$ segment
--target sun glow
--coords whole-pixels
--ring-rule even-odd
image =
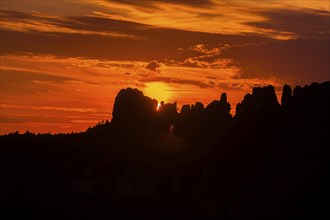
[[[169,85],[159,82],[151,82],[153,83],[148,83],[146,84],[146,88],[144,89],[144,93],[145,95],[155,99],[157,99],[158,103],[157,109],[159,108],[160,104],[161,101],[168,102],[169,102],[172,97],[172,96]]]
[[[158,101],[157,108],[157,110],[158,112],[161,106],[161,103]]]

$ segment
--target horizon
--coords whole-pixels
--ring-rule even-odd
[[[291,87],[309,85],[314,82],[322,83],[330,80],[329,54],[330,30],[330,6],[327,0],[312,1],[272,0],[261,3],[233,0],[220,2],[212,0],[185,1],[163,0],[157,1],[87,0],[79,1],[69,0],[59,3],[48,1],[11,1],[3,0],[1,4],[0,36],[1,44],[0,64],[1,82],[1,111],[0,135],[18,131],[22,133],[28,130],[34,133],[62,133],[81,132],[103,120],[111,120],[114,101],[117,94],[121,89],[129,87],[141,90],[145,95],[167,103],[178,102],[179,107],[199,101],[205,105],[220,98],[221,93],[226,93],[230,102],[233,116],[236,106],[252,88],[274,85],[279,104],[283,86],[288,83]]]
[[[103,120],[96,122],[98,123],[93,124],[84,130],[76,132],[75,132],[74,131],[61,133],[61,132],[54,133],[49,131],[50,132],[38,132],[38,134],[67,134],[72,133],[72,132],[76,133],[85,132],[90,128],[91,128],[99,124],[105,123],[106,121],[111,122],[113,116],[111,110],[111,113],[110,118],[107,118]],[[219,101],[222,93],[220,93],[218,99],[210,101],[211,102],[205,103],[201,102],[197,100],[195,103],[178,103],[176,102],[178,101],[170,102],[165,102],[163,103],[166,104],[170,104],[177,103],[177,104],[176,112],[181,113],[182,106],[187,105],[191,106],[196,104],[196,102],[200,102],[205,107],[207,107],[213,101]],[[157,106],[154,112],[158,112],[161,106],[161,102],[163,102],[163,101],[158,100],[145,94],[144,91],[141,91],[144,96],[152,99],[157,101]],[[18,131],[11,131],[7,133],[0,133],[0,135],[4,135],[18,132],[19,134],[28,133],[37,133],[29,130],[24,131],[20,131],[16,130]],[[237,115],[236,114],[235,106],[231,106],[230,113],[233,116]],[[282,94],[276,93],[276,98],[279,104],[281,105],[281,99],[280,99]],[[121,91],[123,90],[132,89],[138,89],[136,88],[127,87],[120,90],[117,94]],[[230,105],[230,101],[228,99],[228,101]],[[256,88],[261,88],[259,87],[253,87]],[[248,93],[246,94],[250,94],[252,93]],[[243,100],[244,99],[240,100],[243,101]],[[273,85],[268,85],[271,86]]]
[[[154,113],[161,115],[161,110],[162,106],[168,104],[171,106],[175,105],[176,107],[175,112],[179,115],[181,115],[181,111],[183,106],[187,106],[188,105],[190,109],[194,106],[199,103],[201,103],[205,111],[213,102],[221,102],[222,95],[225,94],[227,102],[227,94],[224,92],[219,95],[219,98],[208,103],[204,103],[199,101],[191,104],[187,104],[183,103],[184,104],[177,103],[177,101],[173,102],[168,102],[160,101],[154,98],[147,95],[142,91],[136,88],[127,87],[120,90],[117,94],[116,100],[120,92],[130,90],[134,91],[135,90],[141,93],[143,97],[158,102],[154,109]],[[296,86],[292,88],[290,85],[284,84],[281,94],[277,93],[273,85],[269,85],[261,87],[254,87],[250,93],[245,94],[243,99],[236,104],[241,104],[246,101],[245,97],[248,95],[255,95],[254,89],[265,89],[270,86],[274,92],[274,96],[279,107],[286,108],[288,107],[282,105],[286,105],[282,103],[283,95],[288,95],[287,93],[283,94],[285,91],[285,87],[289,86],[292,93],[290,94],[292,98],[293,97],[295,89],[299,87],[301,89],[310,88],[313,84],[318,86],[328,84],[330,83],[330,81],[326,81],[319,83],[314,81],[312,84],[303,86]],[[97,123],[91,125],[84,130],[75,132],[74,131],[64,132],[37,132],[26,130],[22,132],[17,130],[2,134],[0,132],[0,136],[4,136],[14,134],[24,134],[43,135],[45,134],[60,135],[79,134],[87,132],[91,129],[95,128],[99,125],[111,124],[113,117],[113,110],[111,113],[111,117],[97,122]],[[230,106],[229,114],[232,119],[236,118],[237,114],[237,106],[232,106],[228,99],[228,103]],[[135,110],[131,109],[133,112]]]

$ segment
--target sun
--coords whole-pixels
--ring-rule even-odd
[[[159,108],[161,100],[162,101],[166,102],[165,103],[170,101],[171,97],[171,90],[170,86],[164,83],[158,82],[153,82],[151,83],[147,83],[145,89],[144,88],[144,93],[145,95],[155,99],[157,99],[158,103],[157,109]]]
[[[157,110],[158,112],[161,106],[161,103],[158,101],[157,108]]]

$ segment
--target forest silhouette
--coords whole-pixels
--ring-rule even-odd
[[[253,88],[252,93],[246,95],[241,103],[237,104],[235,116],[230,114],[231,106],[225,93],[205,107],[202,103],[198,102],[192,105],[184,105],[179,112],[176,103],[162,103],[157,111],[157,100],[144,96],[142,92],[136,89],[128,88],[120,91],[115,100],[112,120],[100,123],[80,133],[64,134],[35,134],[28,132],[21,134],[17,132],[0,136],[0,187],[1,215],[11,219],[19,216],[46,219],[81,218],[86,219],[139,217],[160,219],[179,218],[186,219],[195,218],[206,219],[210,218],[227,219],[249,218],[254,219],[328,219],[330,206],[329,199],[330,175],[329,171],[330,151],[330,81],[293,88],[284,85],[280,104],[277,99],[273,86]]]

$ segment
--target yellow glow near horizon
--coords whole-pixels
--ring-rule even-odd
[[[157,99],[158,103],[162,102],[160,101],[169,102],[171,98],[171,93],[169,85],[161,82],[152,82],[146,84],[146,88],[143,90],[145,95],[155,99]]]

